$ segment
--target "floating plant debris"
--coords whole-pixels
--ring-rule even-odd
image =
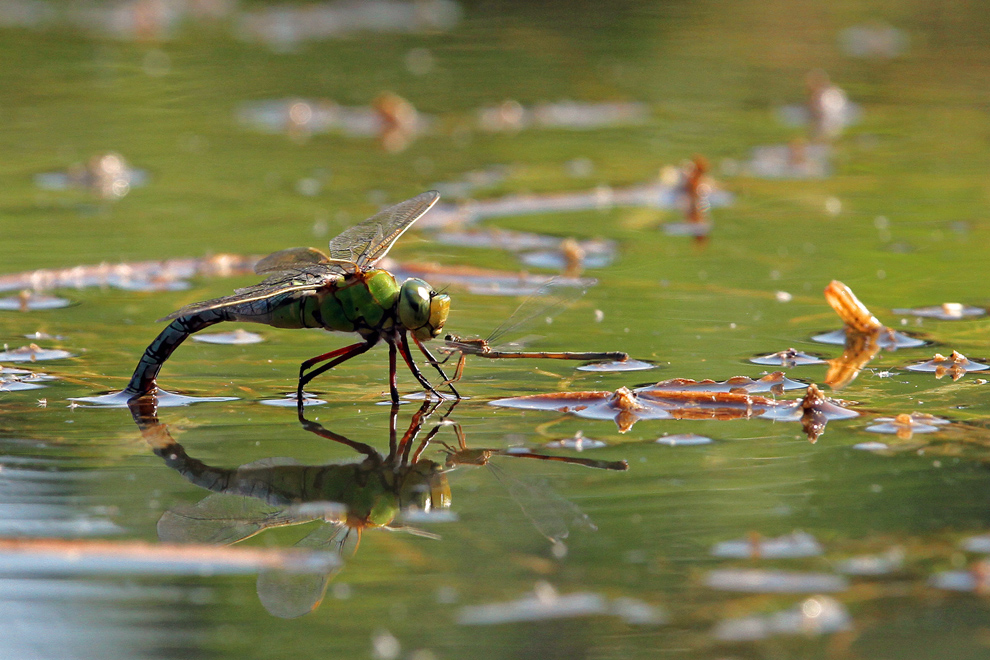
[[[148,179],[146,171],[131,168],[121,155],[114,153],[108,153],[92,157],[85,165],[77,165],[64,172],[52,172],[35,175],[35,184],[40,188],[51,190],[64,190],[74,188],[88,189],[103,199],[115,200],[126,196],[131,189],[145,185]]]
[[[839,46],[843,53],[850,57],[884,59],[897,57],[904,54],[907,50],[909,45],[909,37],[907,33],[886,23],[878,22],[874,23],[866,23],[849,27],[842,30],[839,35]]]
[[[970,306],[959,303],[946,302],[941,305],[917,308],[900,308],[891,310],[895,313],[942,320],[958,320],[983,316],[988,312],[985,308]]]
[[[960,548],[967,552],[978,553],[990,553],[990,533],[965,538],[960,544]]]
[[[930,578],[929,584],[936,588],[952,591],[974,592],[984,594],[990,592],[990,561],[984,560],[972,563],[968,570],[945,571],[937,573]]]
[[[822,556],[824,550],[814,537],[804,532],[796,531],[790,534],[774,538],[763,537],[758,534],[754,534],[747,538],[718,543],[711,550],[712,556],[732,558],[772,559]]]
[[[749,161],[745,162],[741,168],[744,173],[757,178],[774,179],[826,179],[831,173],[830,157],[832,149],[826,144],[808,144],[803,141],[795,141],[788,144],[780,145],[761,146],[753,148]]]
[[[582,451],[586,449],[595,449],[607,446],[605,442],[585,437],[581,431],[577,431],[573,437],[560,439],[549,442],[544,445],[547,448],[559,448],[572,449],[578,451]]]
[[[28,370],[8,368],[0,366],[0,392],[6,392],[30,390],[42,388],[41,382],[56,380],[56,377],[39,372],[33,372]]]
[[[61,359],[73,357],[70,352],[59,349],[43,349],[34,343],[11,350],[5,350],[0,353],[0,361],[9,362],[30,362]]]
[[[787,378],[783,372],[777,371],[755,380],[745,376],[738,376],[719,382],[707,379],[700,381],[680,378],[670,379],[637,389],[637,393],[648,393],[656,391],[675,391],[755,393],[764,392],[771,392],[782,395],[783,391],[807,388],[806,384]]]
[[[655,369],[657,365],[651,362],[631,359],[601,362],[595,362],[577,367],[577,370],[589,372],[615,372],[638,371]]]
[[[905,347],[912,347],[924,345],[924,341],[903,334],[883,326],[847,286],[834,279],[825,289],[826,300],[839,316],[846,327],[843,334],[857,333],[867,335],[875,335],[877,345],[888,350]],[[846,336],[839,337],[838,332],[816,336],[813,340],[825,343],[846,344]]]
[[[6,538],[0,540],[0,570],[6,573],[34,573],[109,574],[134,573],[162,575],[242,574],[268,570],[283,570],[295,573],[327,572],[340,562],[332,553],[293,548],[285,549],[263,548],[235,548],[196,544],[153,544],[137,541],[121,541]]]
[[[238,397],[201,397],[186,395],[166,391],[158,389],[154,394],[148,396],[153,397],[158,407],[179,407],[199,403],[236,401]],[[68,400],[92,405],[98,407],[128,407],[128,401],[135,396],[131,392],[119,391],[105,394],[82,397],[73,397]]]
[[[59,335],[53,335],[39,331],[24,335],[25,338],[31,339],[39,341],[46,340],[62,340],[66,337]]]
[[[610,209],[618,207],[638,207],[668,209],[684,209],[685,197],[679,181],[670,182],[659,180],[627,188],[614,188],[601,186],[585,191],[537,194],[513,194],[486,200],[474,200],[458,204],[438,204],[420,226],[425,227],[459,227],[491,218]],[[708,192],[706,199],[709,208],[726,206],[732,203],[733,197],[729,192],[713,189]]]
[[[758,569],[719,569],[708,572],[704,582],[706,586],[719,590],[758,593],[805,593],[809,592],[828,593],[843,591],[848,587],[848,582],[843,576],[821,573]]]
[[[869,426],[864,430],[877,433],[896,434],[899,439],[910,439],[915,433],[929,433],[938,431],[939,427],[950,423],[948,419],[941,418],[925,413],[913,413],[909,414],[903,413],[893,417],[880,417],[875,419],[873,424]]]
[[[757,364],[771,366],[781,366],[787,368],[806,365],[822,364],[826,362],[819,357],[798,351],[793,348],[789,348],[782,351],[767,355],[751,358],[750,362]]]
[[[990,365],[974,362],[954,350],[949,357],[936,353],[932,360],[926,362],[905,366],[907,370],[919,372],[933,372],[938,380],[948,374],[954,382],[959,379],[966,373],[972,371],[980,371],[988,369]]]
[[[38,294],[29,290],[24,290],[17,296],[0,298],[0,310],[9,311],[19,311],[23,312],[56,309],[66,307],[72,304],[71,301],[63,298]]]
[[[463,607],[458,613],[457,622],[462,625],[489,625],[604,615],[618,616],[628,623],[642,625],[658,625],[666,622],[667,616],[660,609],[636,599],[618,598],[610,603],[607,598],[595,593],[583,592],[562,595],[546,582],[537,583],[533,593],[512,601]]]
[[[825,289],[826,299],[846,325],[844,329],[814,336],[812,340],[822,343],[845,345],[844,353],[841,357],[830,361],[830,370],[824,381],[834,389],[839,389],[853,380],[862,368],[872,360],[883,347],[888,350],[925,345],[926,341],[902,334],[884,326],[880,323],[847,286],[834,279]]]
[[[691,433],[683,433],[681,434],[674,434],[662,436],[655,441],[658,444],[670,446],[699,446],[713,443],[714,439],[704,436]]]
[[[408,101],[394,94],[386,92],[377,97],[370,106],[353,107],[343,106],[329,100],[312,101],[303,99],[287,99],[244,103],[237,109],[237,119],[243,125],[269,133],[285,133],[297,138],[304,138],[310,135],[324,133],[336,133],[350,137],[378,137],[387,151],[401,151],[416,136],[429,130],[436,120],[419,113]]]
[[[216,333],[196,334],[192,336],[193,340],[205,343],[228,345],[236,345],[260,343],[265,340],[261,335],[238,328],[230,332]]]
[[[36,382],[27,381],[15,376],[5,377],[0,374],[0,392],[9,392],[30,390],[43,388],[44,386]]]
[[[849,630],[852,625],[852,620],[846,608],[835,599],[824,596],[814,596],[790,609],[769,614],[726,619],[718,623],[712,631],[712,637],[724,642],[737,642],[758,641],[781,635],[797,635],[808,637],[827,634]]]
[[[782,107],[779,112],[780,119],[785,123],[792,125],[803,125],[808,127],[810,138],[815,141],[829,140],[838,137],[846,127],[857,122],[862,114],[859,106],[851,102],[843,90],[831,82],[827,74],[821,70],[813,70],[806,76],[807,97],[804,105],[791,105]]]
[[[639,125],[645,122],[650,112],[647,104],[624,102],[585,103],[570,101],[540,104],[528,109],[515,101],[509,100],[497,106],[481,108],[478,112],[478,124],[483,130],[495,132],[508,131],[517,131],[529,128],[561,128],[573,130],[592,130],[606,127]]]
[[[461,176],[458,180],[436,183],[429,187],[436,190],[445,198],[467,198],[477,191],[499,185],[507,178],[510,172],[510,168],[505,166],[493,166],[482,170],[470,171]]]
[[[426,3],[397,0],[369,0],[358,4],[338,1],[295,5],[289,4],[252,9],[238,14],[236,24],[236,34],[242,40],[262,43],[278,52],[292,51],[305,42],[345,37],[362,32],[385,33],[433,33],[450,30],[460,21],[462,13],[460,6],[452,0],[430,0]]]
[[[825,397],[816,386],[811,385],[803,399],[782,401],[748,393],[741,385],[760,383],[741,376],[740,388],[735,391],[726,391],[726,384],[736,380],[732,379],[723,383],[675,379],[633,391],[623,386],[614,392],[602,391],[564,392],[523,396],[490,401],[493,406],[571,413],[582,418],[614,420],[621,433],[627,432],[637,421],[651,419],[702,419],[725,420],[759,417],[780,421],[801,421],[810,441],[815,442],[829,420],[851,418],[859,414]]]
[[[640,402],[635,394],[624,386],[613,392],[603,391],[567,392],[525,396],[494,400],[489,403],[495,406],[539,410],[549,410],[572,413],[578,416],[591,419],[614,420],[622,433],[629,430],[635,422],[644,419],[668,419],[673,418],[669,411],[650,402]]]
[[[281,399],[270,399],[260,400],[259,403],[270,406],[296,408],[298,404],[296,392],[288,393]],[[319,399],[308,393],[304,393],[303,398],[303,406],[310,406],[325,405],[327,401]]]
[[[855,332],[863,334],[873,334],[885,329],[879,321],[854,294],[849,287],[837,280],[832,280],[825,289],[824,293],[826,300],[838,315],[846,327]]]
[[[867,441],[869,442],[858,443],[852,446],[853,449],[876,452],[890,449],[889,445],[885,443],[877,441]]]
[[[228,254],[220,254],[198,259],[194,258],[122,263],[114,265],[106,264],[91,266],[86,265],[57,270],[37,270],[0,276],[0,291],[13,291],[27,289],[38,291],[60,288],[112,287],[128,290],[154,291],[171,290],[188,287],[186,280],[196,276],[221,277],[253,273],[253,267],[259,258]]]
[[[894,547],[884,553],[875,555],[867,555],[852,557],[835,563],[836,570],[846,575],[867,576],[880,576],[892,574],[902,569],[904,565],[905,553],[902,547]]]
[[[615,256],[616,246],[614,241],[598,239],[578,241],[572,238],[561,238],[531,233],[497,229],[477,229],[473,230],[452,231],[446,230],[438,233],[435,238],[439,243],[467,247],[478,247],[500,249],[521,253],[520,258],[526,264],[535,267],[561,270],[572,276],[577,276],[583,268],[600,268],[611,264]]]
[[[419,263],[398,263],[385,258],[378,265],[392,273],[398,278],[417,277],[426,279],[431,282],[464,286],[473,293],[481,295],[526,296],[537,294],[550,283],[555,287],[566,287],[583,289],[596,285],[598,280],[592,278],[530,274],[523,272],[505,271],[464,266],[444,266],[439,264]]]

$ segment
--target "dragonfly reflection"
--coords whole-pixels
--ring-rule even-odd
[[[359,462],[306,466],[284,458],[263,459],[235,468],[213,467],[192,457],[171,436],[166,425],[159,422],[153,397],[131,401],[131,412],[146,441],[165,463],[192,483],[213,493],[194,505],[178,505],[165,512],[157,524],[161,541],[230,544],[247,539],[270,528],[322,522],[295,545],[300,547],[331,551],[343,560],[332,570],[324,574],[261,572],[257,585],[260,600],[270,613],[285,618],[301,616],[316,608],[345,559],[355,553],[364,529],[400,531],[437,540],[437,535],[407,525],[402,519],[428,520],[452,505],[447,473],[459,465],[486,465],[493,456],[500,455],[564,462],[604,469],[627,470],[625,461],[613,462],[493,449],[468,449],[460,426],[447,420],[455,402],[423,436],[427,420],[439,409],[441,402],[424,401],[401,438],[397,430],[398,406],[391,406],[388,455],[382,455],[373,446],[346,438],[299,414],[304,429],[347,446],[365,457]],[[540,532],[555,542],[567,536],[568,523],[577,522],[593,528],[588,518],[577,507],[540,483],[531,484],[495,467],[497,476],[510,487],[513,497]],[[443,427],[453,426],[459,445],[457,449],[438,442],[444,454],[437,462],[422,455]]]

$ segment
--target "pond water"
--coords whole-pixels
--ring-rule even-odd
[[[599,3],[384,2],[310,5],[169,1],[87,5],[11,0],[0,4],[0,288],[12,298],[0,318],[6,360],[0,359],[0,656],[14,658],[467,658],[986,657],[989,612],[985,536],[990,530],[990,386],[981,372],[916,372],[905,368],[956,351],[977,365],[989,357],[987,269],[990,16],[981,2],[621,2],[604,12]],[[536,351],[622,351],[657,367],[646,371],[576,371],[579,362],[467,358],[458,404],[388,406],[388,354],[381,346],[310,382],[304,423],[290,401],[301,361],[353,341],[318,331],[244,326],[262,341],[185,342],[161,370],[162,389],[214,400],[142,413],[73,400],[120,389],[170,311],[258,282],[249,267],[258,256],[296,245],[317,246],[380,209],[431,188],[445,197],[389,254],[394,272],[422,276],[452,297],[448,331],[485,337],[555,272],[569,302],[519,331]],[[830,421],[813,444],[798,424],[755,414],[686,413],[628,418],[633,402],[602,419],[489,405],[496,399],[565,392],[631,392],[661,380],[759,378],[779,369],[859,414]],[[822,345],[810,339],[843,325],[822,294],[832,279],[846,283],[883,325],[926,341],[892,351],[871,344]],[[535,249],[442,239],[455,219]],[[385,474],[414,474],[402,497],[421,506],[391,521],[397,505]],[[431,440],[420,455],[389,454],[391,429],[399,450]],[[711,194],[678,201],[672,191],[703,184]],[[580,458],[585,465],[524,458],[526,452]],[[399,369],[401,394],[421,394],[411,375]],[[909,312],[947,304],[945,318]],[[799,400],[801,388],[758,395]],[[356,510],[368,513],[357,548]],[[782,351],[778,367],[751,362]],[[795,364],[795,351],[822,359]]]

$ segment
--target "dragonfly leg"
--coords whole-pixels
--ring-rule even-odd
[[[411,372],[420,384],[431,393],[442,399],[443,397],[423,375],[416,365],[412,358],[409,348],[407,335],[403,332],[399,334],[399,342],[398,349]]]
[[[444,380],[443,384],[447,385],[457,399],[461,398],[458,392],[451,383],[458,381],[459,377],[452,380],[447,377],[440,364],[424,344],[419,339],[414,336],[413,339],[416,344],[421,351],[427,358],[431,365],[437,370],[439,374]],[[459,368],[461,364],[459,361]],[[463,352],[461,357],[463,358]]]
[[[396,345],[394,341],[388,341],[389,347],[389,384],[391,401],[395,404],[399,401],[399,396],[397,386],[397,360],[396,356],[397,350]]]
[[[346,361],[371,349],[377,342],[378,338],[374,337],[362,343],[357,343],[310,359],[303,362],[300,367],[300,372],[297,390],[297,401],[299,406],[303,406],[303,389],[313,378]],[[306,373],[306,370],[328,359],[327,363]]]

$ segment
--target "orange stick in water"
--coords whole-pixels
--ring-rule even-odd
[[[840,317],[846,326],[859,333],[868,334],[879,332],[884,327],[847,286],[837,280],[833,280],[824,290],[824,294],[827,301]]]

